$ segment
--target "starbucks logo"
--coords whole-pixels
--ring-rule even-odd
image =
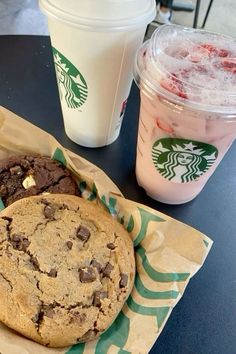
[[[152,151],[152,159],[155,167],[162,176],[171,181],[179,183],[185,183],[197,180],[201,176],[213,165],[218,155],[218,150],[213,146],[209,144],[184,139],[166,138],[158,140],[153,144]]]
[[[64,98],[67,104],[68,108],[76,109],[84,104],[87,98],[88,92],[88,88],[85,80],[82,75],[76,67],[62,54],[54,48],[52,48],[54,59],[56,73],[59,90],[61,100]]]

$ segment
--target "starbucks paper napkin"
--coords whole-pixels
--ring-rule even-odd
[[[134,242],[137,269],[134,288],[122,310],[112,325],[98,340],[84,344],[77,344],[69,348],[57,349],[46,348],[19,335],[0,323],[0,354],[52,354],[56,353],[71,354],[126,354],[130,353],[141,354],[148,353],[154,343],[160,334],[173,308],[181,298],[190,279],[201,268],[213,242],[207,237],[198,231],[157,211],[124,198],[119,190],[109,178],[99,168],[77,155],[64,148],[50,135],[5,109],[0,107],[0,161],[12,155],[27,154],[38,154],[50,156],[68,167],[75,174],[82,197],[99,204],[101,208],[104,208],[126,228]]]

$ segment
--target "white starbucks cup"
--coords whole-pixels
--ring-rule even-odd
[[[132,70],[135,54],[143,39],[147,25],[155,18],[156,6],[155,0],[40,0],[41,9],[47,14],[58,85],[66,133],[71,140],[80,145],[90,147],[100,147],[110,144],[116,140],[119,135],[126,104],[132,82]]]

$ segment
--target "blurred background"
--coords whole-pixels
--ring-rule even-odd
[[[46,19],[39,9],[38,4],[38,0],[0,0],[0,34],[25,34],[48,35],[48,32]],[[208,30],[232,36],[236,38],[236,0],[212,0],[212,5],[205,27]],[[171,22],[192,27],[194,16],[196,9],[197,0],[173,0],[173,8],[190,7],[193,11],[172,11]],[[210,0],[201,0],[200,5],[198,23],[198,27],[200,28],[203,22]],[[159,24],[154,21],[148,28],[146,35],[148,38]]]
[[[217,32],[223,34],[229,35],[236,38],[236,0],[212,0],[211,8],[206,22],[205,29],[211,31]],[[193,11],[172,11],[171,22],[189,27],[193,27],[194,15],[195,15],[197,0],[173,0],[173,8],[178,7],[192,7]],[[198,21],[198,28],[201,27],[209,5],[211,0],[201,0],[200,3]],[[156,28],[152,28],[158,25],[155,22],[149,27],[147,35],[150,36],[151,32]]]
[[[41,12],[38,6],[38,0],[0,0],[0,35],[5,34],[25,34],[46,35],[48,34],[47,23],[45,16]]]

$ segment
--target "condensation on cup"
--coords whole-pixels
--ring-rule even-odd
[[[119,134],[133,77],[132,70],[136,51],[142,43],[147,25],[155,18],[156,10],[156,4],[154,0],[40,0],[40,6],[47,15],[57,79],[66,133],[71,140],[83,146],[92,147],[105,146],[115,141]]]
[[[136,165],[136,175],[138,184],[144,188],[147,194],[154,199],[167,204],[182,204],[195,198],[200,192],[218,165],[236,137],[236,41],[230,37],[175,25],[159,27],[153,34],[150,40],[144,43],[137,53],[134,72],[136,82],[140,89],[141,103],[140,110]]]

